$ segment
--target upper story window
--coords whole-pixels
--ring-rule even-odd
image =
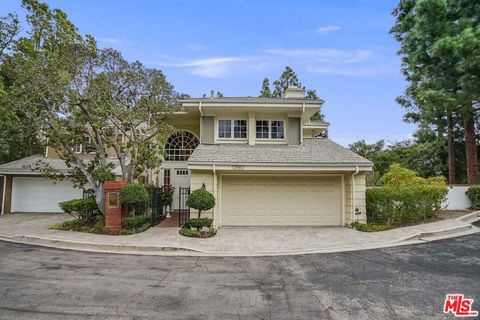
[[[180,132],[174,134],[168,138],[165,148],[165,161],[187,161],[190,156],[198,145],[199,143],[197,138],[192,133],[188,132]]]
[[[247,139],[247,120],[218,120],[218,137],[226,139]]]
[[[256,120],[256,139],[278,139],[280,140],[285,138],[285,122],[282,120]]]
[[[73,147],[73,151],[76,153],[91,153],[95,152],[95,148],[92,143],[90,137],[86,137],[84,141],[81,143],[75,143],[75,145]]]

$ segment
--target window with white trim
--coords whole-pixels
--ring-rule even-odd
[[[281,120],[256,120],[256,139],[276,139],[278,140],[285,139],[285,121]]]
[[[80,143],[75,143],[75,146],[74,144],[73,149],[74,153],[79,153],[77,154],[86,153],[93,153],[95,152],[95,148],[92,142],[91,137],[88,136],[87,138],[86,136],[84,142]]]
[[[218,121],[218,138],[229,139],[247,139],[247,120],[237,120],[223,119]]]

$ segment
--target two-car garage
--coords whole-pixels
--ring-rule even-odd
[[[318,176],[312,175],[308,176],[258,175],[253,176],[247,175],[223,175],[221,182],[221,218],[223,226],[341,226],[343,221],[342,212],[342,176]]]
[[[82,198],[83,193],[81,189],[74,188],[71,182],[67,181],[59,181],[55,183],[51,180],[41,177],[24,177],[18,176],[12,178],[11,203],[11,212],[62,212],[58,205],[59,202],[76,198]]]

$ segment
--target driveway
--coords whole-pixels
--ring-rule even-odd
[[[402,228],[382,232],[370,233],[361,232],[345,227],[264,227],[220,228],[216,236],[208,239],[198,239],[184,237],[178,234],[178,228],[162,228],[154,227],[142,233],[128,236],[113,236],[54,230],[48,229],[52,224],[69,218],[66,214],[29,214],[8,214],[0,217],[0,239],[25,242],[31,244],[38,244],[63,248],[109,252],[158,254],[238,256],[275,255],[348,251],[383,247],[397,245],[407,239],[414,239],[413,242],[419,242],[418,235],[424,232],[434,234],[439,231],[447,231],[451,234],[478,232],[479,228],[470,226],[470,223],[454,219]]]
[[[441,313],[443,301],[446,293],[462,293],[475,300],[474,307],[480,310],[480,234],[417,245],[346,253],[305,255],[276,257],[169,257],[121,255],[59,250],[4,242],[0,242],[0,319],[234,319],[453,319]]]

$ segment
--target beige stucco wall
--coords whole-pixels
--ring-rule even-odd
[[[345,224],[349,224],[354,220],[362,222],[366,222],[366,197],[365,193],[366,189],[365,176],[365,172],[360,172],[354,176],[355,190],[355,197],[354,201],[355,205],[355,208],[352,207],[352,174],[350,173],[345,174]],[[357,207],[361,213],[354,218],[354,211]]]
[[[214,218],[216,224],[220,221],[219,217],[221,210],[221,179],[219,179],[220,175],[227,172],[217,172],[217,181],[215,181],[213,171],[209,170],[191,170],[191,189],[192,191],[201,187],[204,182],[207,190],[213,193],[215,197],[217,205],[212,210],[201,215],[204,217]],[[361,214],[355,217],[355,219],[362,222],[366,222],[365,183],[365,172],[360,172],[354,176],[355,190],[355,207],[360,209]],[[351,223],[353,218],[352,195],[352,173],[341,173],[343,176],[343,186],[344,220],[345,226]],[[197,211],[191,210],[192,217],[196,217]],[[339,174],[339,172],[330,172],[330,174]],[[275,173],[267,172],[274,175]],[[282,172],[275,172],[279,174]],[[303,173],[307,175],[310,173]]]

